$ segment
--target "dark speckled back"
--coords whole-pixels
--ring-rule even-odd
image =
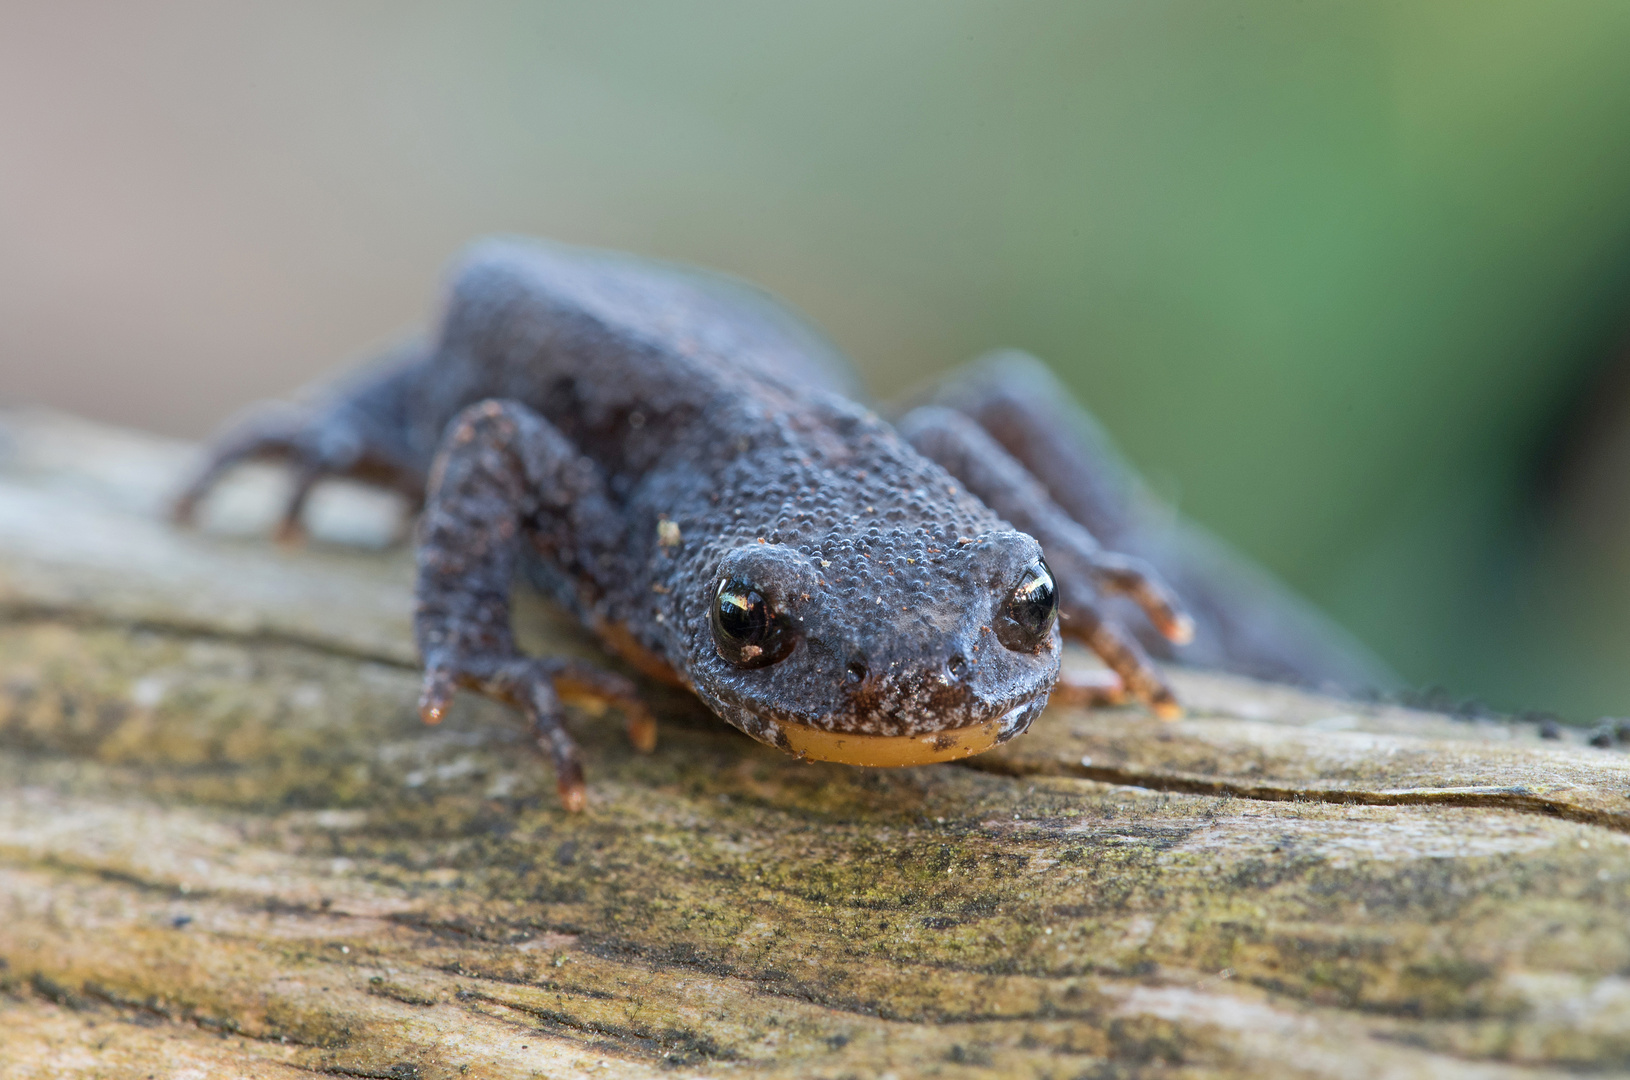
[[[616,542],[584,555],[568,580],[552,579],[608,637],[663,661],[728,720],[771,742],[780,720],[829,729],[899,734],[964,726],[1044,698],[1057,667],[1057,635],[1037,656],[1014,654],[991,636],[997,609],[1041,551],[1034,541],[1010,528],[866,408],[839,393],[847,366],[829,343],[766,297],[741,285],[623,257],[504,241],[475,247],[457,273],[438,351],[440,364],[464,380],[460,403],[486,396],[517,400],[540,412],[601,469],[626,525]],[[783,617],[796,623],[800,643],[789,657],[772,666],[744,671],[724,661],[714,646],[707,614],[727,563],[750,574]]]

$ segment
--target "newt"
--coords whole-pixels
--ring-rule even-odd
[[[563,805],[580,810],[587,794],[577,748],[562,723],[564,702],[612,703],[623,713],[636,748],[652,749],[656,726],[629,677],[577,660],[523,655],[511,634],[510,593],[521,573],[555,597],[639,672],[687,687],[723,720],[755,739],[804,758],[886,767],[972,756],[1024,733],[1053,697],[1088,702],[1134,700],[1163,717],[1180,707],[1150,653],[1188,642],[1197,663],[1306,682],[1361,682],[1374,672],[1358,650],[1283,589],[1195,531],[1152,527],[1135,478],[1037,360],[1001,354],[948,379],[890,421],[861,401],[849,362],[822,334],[766,293],[719,275],[630,256],[528,241],[494,240],[475,245],[454,268],[438,329],[334,386],[307,407],[256,412],[223,433],[174,510],[184,523],[226,470],[250,458],[285,459],[295,477],[278,533],[296,539],[308,494],[322,478],[344,475],[401,490],[418,506],[415,636],[425,672],[419,714],[436,724],[460,689],[487,695],[519,710],[553,764]],[[1062,636],[1082,640],[1113,673],[1099,682],[1060,681]],[[1189,615],[1163,573],[1198,603]]]

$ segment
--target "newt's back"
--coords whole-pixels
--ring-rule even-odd
[[[619,368],[643,384],[625,389],[642,397],[671,383],[668,393],[691,398],[715,381],[762,377],[789,390],[823,390],[857,397],[860,392],[850,364],[832,342],[775,298],[745,283],[703,271],[612,253],[528,241],[494,240],[474,246],[456,268],[439,348],[497,368],[489,373],[513,384],[501,388],[533,396],[539,383],[554,383],[590,368],[602,382]]]
[[[423,427],[434,441],[460,407],[488,397],[519,401],[538,411],[607,471],[614,488],[624,487],[657,468],[679,466],[711,472],[740,440],[785,428],[794,415],[853,408],[841,398],[857,393],[852,368],[831,342],[768,294],[722,276],[617,254],[532,242],[500,240],[477,244],[457,266],[438,341],[420,377]],[[806,429],[825,426],[806,415],[790,423]]]

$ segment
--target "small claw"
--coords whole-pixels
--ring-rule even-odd
[[[1174,644],[1185,645],[1192,640],[1195,628],[1193,619],[1183,608],[1180,601],[1152,567],[1140,560],[1112,552],[1101,552],[1095,558],[1094,567],[1099,585],[1107,592],[1128,597],[1137,604],[1157,631]]]
[[[602,714],[609,705],[619,707],[625,716],[627,737],[638,752],[647,753],[655,749],[657,734],[656,721],[637,694],[633,685],[621,677],[578,664],[569,664],[557,671],[552,678],[553,689],[562,702],[575,706],[596,717]]]
[[[454,696],[455,688],[450,678],[440,670],[431,669],[426,671],[422,685],[418,708],[421,719],[426,725],[437,725],[443,720]]]
[[[275,532],[277,542],[286,547],[300,546],[305,540],[308,534],[303,524],[304,511],[312,491],[325,474],[324,467],[308,461],[297,472],[282,515]]]
[[[205,467],[194,473],[189,483],[175,498],[169,508],[169,518],[177,527],[190,528],[196,526],[198,508],[227,470],[241,460],[242,454],[226,453],[214,457]]]
[[[1089,627],[1071,630],[1072,634],[1079,636],[1122,680],[1129,694],[1146,705],[1155,715],[1164,719],[1174,719],[1181,715],[1181,707],[1153,664],[1134,639],[1115,624],[1096,619]]]
[[[178,527],[189,528],[195,525],[196,511],[199,496],[191,491],[177,498],[170,508],[169,515],[172,524]]]
[[[635,707],[625,704],[624,708],[627,716],[626,733],[632,747],[639,753],[651,753],[656,749],[658,731],[655,718],[642,707]]]
[[[307,532],[300,520],[296,517],[285,517],[279,521],[274,532],[275,543],[286,549],[294,549],[303,546],[307,538]]]
[[[574,761],[563,765],[557,765],[557,788],[563,808],[568,812],[577,813],[585,809],[587,800],[586,786],[580,765]]]

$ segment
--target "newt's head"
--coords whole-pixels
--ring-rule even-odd
[[[690,629],[688,675],[694,690],[724,719],[761,741],[808,758],[864,765],[910,765],[970,756],[1023,732],[1044,707],[1059,670],[1056,588],[1039,546],[1029,535],[1003,528],[963,538],[927,525],[838,533],[799,547],[758,541],[726,551],[692,609],[706,612]]]

